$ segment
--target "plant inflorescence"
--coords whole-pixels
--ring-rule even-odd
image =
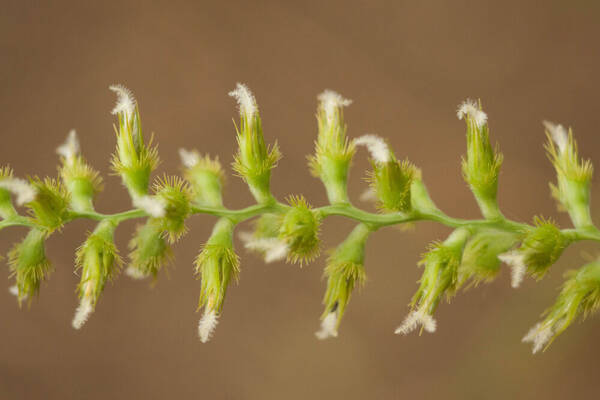
[[[266,262],[284,260],[302,265],[315,259],[321,251],[320,227],[324,219],[335,214],[358,222],[346,239],[329,253],[324,272],[327,282],[321,326],[316,335],[321,339],[335,336],[353,291],[365,282],[365,246],[370,234],[382,227],[426,220],[438,222],[454,229],[446,239],[432,242],[420,261],[423,272],[408,315],[395,331],[404,335],[418,328],[430,332],[436,331],[435,311],[443,297],[448,299],[467,286],[495,279],[503,262],[511,268],[512,286],[517,288],[526,274],[540,280],[568,245],[580,240],[600,240],[600,231],[593,224],[590,213],[591,162],[580,159],[572,131],[554,123],[544,122],[548,140],[545,148],[558,176],[551,189],[561,209],[569,214],[574,228],[561,229],[550,219],[536,216],[530,225],[505,218],[497,203],[498,178],[503,156],[490,140],[487,116],[479,103],[468,100],[461,104],[456,115],[466,122],[467,151],[462,160],[462,173],[478,204],[484,218],[475,220],[452,218],[441,211],[428,195],[420,168],[396,156],[383,138],[371,134],[349,139],[342,110],[352,102],[329,89],[318,96],[318,135],[309,162],[311,173],[322,181],[330,204],[315,208],[303,196],[290,196],[282,203],[270,191],[271,172],[282,156],[277,145],[266,145],[256,99],[246,86],[239,83],[230,95],[238,101],[240,120],[236,127],[238,148],[232,168],[247,184],[257,204],[236,211],[223,206],[222,190],[225,174],[219,160],[192,150],[180,149],[183,176],[164,176],[151,183],[151,176],[159,162],[157,149],[143,135],[139,107],[131,92],[120,84],[109,87],[117,95],[115,132],[117,145],[111,165],[130,195],[133,209],[107,215],[94,210],[94,198],[103,188],[101,175],[83,158],[75,131],[70,132],[65,143],[56,149],[61,159],[57,178],[16,178],[9,167],[0,168],[0,230],[12,226],[26,226],[29,230],[23,240],[13,246],[7,258],[14,285],[9,288],[20,303],[32,300],[53,268],[45,253],[45,241],[69,222],[83,218],[99,222],[75,253],[75,265],[80,277],[78,292],[80,303],[73,320],[73,328],[80,329],[94,311],[105,285],[125,267],[125,274],[135,279],[156,279],[162,267],[173,258],[171,246],[187,233],[186,220],[196,214],[210,214],[218,218],[211,234],[195,260],[195,272],[201,281],[198,308],[202,313],[197,332],[203,343],[209,340],[222,313],[227,289],[240,272],[240,260],[234,248],[234,231],[238,223],[255,218],[254,231],[238,233],[246,249],[262,254]],[[569,273],[555,304],[546,311],[542,320],[522,339],[533,344],[533,353],[546,347],[579,316],[586,316],[600,307],[600,261],[595,261]],[[359,146],[365,146],[371,155],[370,188],[363,197],[376,201],[379,212],[368,212],[353,206],[347,194],[347,179],[352,160]],[[130,242],[128,261],[123,260],[114,244],[114,233],[119,224],[130,219],[143,220]],[[27,214],[21,214],[15,206],[27,208]]]

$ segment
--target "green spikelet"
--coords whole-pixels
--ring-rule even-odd
[[[298,196],[292,196],[287,200],[291,207],[284,215],[279,230],[279,239],[285,242],[289,246],[288,261],[301,264],[305,262],[309,262],[318,256],[320,249],[320,242],[319,235],[321,219],[318,213],[314,212],[304,197]]]
[[[150,219],[143,225],[138,226],[136,233],[129,243],[129,247],[130,251],[129,256],[130,262],[126,272],[129,275],[135,278],[143,278],[151,276],[155,279],[163,266],[170,263],[172,256],[172,251],[162,234],[162,230],[161,225],[158,221]]]
[[[168,241],[173,243],[180,239],[187,231],[185,221],[191,212],[191,202],[192,194],[188,183],[179,177],[165,176],[158,180],[154,188],[157,197],[161,199],[165,207],[165,217],[155,218],[161,229],[166,232]]]
[[[45,228],[49,233],[61,228],[68,219],[69,214],[68,210],[70,202],[70,195],[66,187],[59,181],[55,179],[47,178],[43,180],[37,177],[31,178],[31,184],[37,192],[36,198],[27,205],[33,218],[35,224]]]
[[[12,248],[8,255],[10,270],[15,279],[15,286],[19,303],[26,299],[30,301],[39,293],[41,282],[46,279],[52,269],[51,262],[46,258],[44,244],[47,234],[42,230],[36,229],[32,229],[23,240]]]

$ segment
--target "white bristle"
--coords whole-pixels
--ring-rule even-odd
[[[315,333],[316,337],[321,340],[323,340],[332,337],[337,337],[338,333],[336,328],[338,320],[337,312],[331,312],[326,315],[321,322],[320,330]]]
[[[457,111],[457,115],[458,119],[463,119],[469,117],[474,121],[476,126],[480,128],[487,122],[487,114],[480,109],[475,101],[468,99],[459,106]]]
[[[229,91],[229,96],[234,97],[238,103],[239,107],[240,113],[250,119],[258,112],[258,109],[254,95],[252,93],[246,85],[241,83],[237,83],[236,88],[230,92]]]

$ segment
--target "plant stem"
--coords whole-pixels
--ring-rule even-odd
[[[420,221],[433,221],[452,228],[478,229],[483,228],[496,229],[511,232],[522,232],[530,227],[530,225],[509,220],[502,216],[492,219],[469,220],[451,217],[436,208],[429,208],[425,211],[414,210],[409,213],[372,213],[358,208],[349,203],[343,203],[320,207],[313,209],[324,218],[331,216],[343,216],[364,224],[368,226],[370,230],[376,230],[382,227]],[[274,213],[282,213],[289,209],[289,205],[273,200],[236,210],[220,207],[192,206],[192,214],[206,214],[229,219],[236,224],[263,214]],[[143,210],[133,209],[127,211],[111,214],[104,214],[96,212],[79,212],[71,211],[68,218],[65,222],[83,218],[98,221],[110,220],[116,224],[130,219],[143,218],[148,216]],[[600,241],[600,231],[594,225],[583,228],[565,229],[561,231],[573,241],[587,240]],[[35,223],[27,217],[17,215],[0,222],[0,230],[12,226],[19,226],[36,227]]]

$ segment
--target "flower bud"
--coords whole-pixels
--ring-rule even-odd
[[[81,247],[77,250],[76,259],[77,268],[81,270],[81,279],[78,287],[80,304],[76,311],[72,324],[75,329],[80,329],[85,323],[93,311],[107,281],[112,279],[117,274],[120,269],[122,262],[114,243],[114,231],[116,227],[115,223],[109,220],[106,220],[99,223],[93,233],[91,233]]]
[[[577,271],[571,271],[567,273],[568,280],[563,284],[562,289],[555,304],[545,311],[545,318],[531,329],[523,339],[523,342],[531,342],[533,345],[533,354],[548,347],[555,338],[567,329],[576,318],[580,316],[585,317],[599,309],[600,305],[600,262],[596,261],[582,267]]]
[[[395,334],[407,334],[416,329],[419,324],[428,332],[433,332],[436,328],[436,321],[432,318],[435,311],[444,294],[449,298],[455,293],[458,287],[458,271],[464,246],[469,234],[468,230],[462,229],[456,229],[445,241],[431,244],[428,252],[424,254],[419,264],[424,266],[423,274],[420,280],[420,287],[412,298],[411,311],[400,326],[396,329]]]
[[[470,279],[474,285],[483,282],[488,282],[494,279],[499,271],[500,263],[498,256],[506,251],[515,245],[519,238],[518,234],[491,229],[481,229],[472,236],[467,242],[463,252],[462,261],[458,271],[458,286],[460,287]]]
[[[208,342],[216,326],[218,317],[221,312],[228,285],[232,277],[236,279],[239,273],[239,260],[234,251],[232,239],[234,223],[225,218],[221,218],[216,224],[210,237],[195,261],[196,272],[201,279],[201,289],[198,309],[204,307],[204,313],[199,323],[198,332],[201,342]]]
[[[12,171],[8,166],[0,168],[0,217],[4,219],[10,218],[16,216],[17,213],[11,201],[11,191],[7,187],[7,183],[11,182],[14,180]]]
[[[120,85],[114,85],[109,87],[117,96],[117,102],[112,112],[118,119],[118,124],[115,128],[117,139],[117,150],[112,159],[112,169],[120,175],[133,200],[147,194],[150,176],[151,172],[157,167],[159,161],[156,147],[151,147],[151,139],[149,144],[145,146],[138,107],[132,93],[126,88]]]
[[[561,255],[563,251],[571,242],[551,220],[545,220],[542,218],[536,217],[534,221],[535,227],[526,232],[519,248],[499,255],[500,260],[511,266],[512,270],[512,287],[518,287],[526,271],[539,280],[544,276],[550,266],[554,264]]]
[[[318,136],[315,146],[315,154],[309,157],[309,162],[312,174],[321,179],[327,191],[327,195],[330,203],[348,203],[347,182],[348,172],[355,149],[354,143],[349,141],[346,135],[346,127],[343,117],[342,108],[351,105],[351,101],[332,91],[326,90],[318,96],[319,104],[317,113],[318,127]]]
[[[154,187],[156,198],[164,205],[164,216],[155,219],[159,222],[161,229],[167,233],[167,237],[170,243],[173,243],[188,231],[185,225],[185,221],[191,212],[191,192],[188,184],[182,178],[165,176],[158,180]]]
[[[241,232],[239,236],[244,243],[244,247],[249,250],[257,252],[263,256],[266,263],[282,260],[287,258],[289,251],[287,243],[279,238],[279,232],[282,216],[275,214],[263,214],[255,221],[255,228],[253,233]]]
[[[463,158],[462,165],[463,174],[473,193],[483,214],[487,218],[497,218],[501,215],[497,205],[496,197],[497,193],[499,171],[503,160],[502,154],[490,144],[487,120],[487,115],[481,110],[481,106],[471,100],[467,100],[458,108],[457,115],[459,119],[465,119],[467,127],[467,156]]]
[[[383,139],[375,135],[368,134],[360,137],[354,140],[354,146],[365,145],[371,154],[373,171],[370,175],[369,180],[374,193],[379,201],[378,207],[389,212],[408,212],[411,208],[411,186],[416,174],[418,176],[418,170],[408,161],[401,162],[396,159],[393,153]]]
[[[387,163],[379,165],[374,163],[373,168],[373,173],[371,179],[371,183],[377,194],[380,208],[389,212],[409,212],[411,209],[411,191],[412,183],[416,175],[418,175],[418,170],[408,161],[402,161],[394,160]]]
[[[365,245],[370,232],[369,228],[363,224],[358,224],[350,234],[331,254],[328,259],[324,274],[327,279],[327,288],[323,302],[325,309],[321,317],[321,328],[315,335],[320,339],[337,336],[338,328],[355,286],[363,286],[366,276],[364,265]]]
[[[589,209],[590,197],[590,185],[593,172],[593,167],[590,160],[584,160],[579,158],[577,146],[571,130],[567,133],[564,127],[545,121],[544,123],[548,140],[546,147],[548,156],[555,168],[557,175],[557,185],[551,184],[552,193],[559,203],[568,213],[576,228],[589,227],[593,225]]]
[[[130,263],[126,270],[126,274],[135,279],[143,279],[151,276],[155,279],[162,266],[170,261],[172,257],[172,251],[164,239],[159,221],[150,218],[145,224],[139,226],[136,233],[129,243],[130,255],[129,253]]]
[[[89,166],[85,161],[83,157],[79,154],[80,148],[75,130],[71,130],[65,143],[58,147],[57,152],[61,157],[62,164],[59,168],[59,174],[67,189],[70,194],[71,206],[75,211],[82,212],[89,212],[94,210],[93,203],[94,196],[102,189],[102,180],[98,172]]]
[[[22,242],[15,245],[8,254],[10,270],[15,277],[16,283],[14,289],[20,305],[23,300],[28,299],[30,300],[38,294],[41,283],[48,276],[52,269],[50,261],[46,258],[44,244],[46,236],[45,231],[33,228],[27,235]]]
[[[179,150],[184,167],[183,176],[191,184],[192,197],[195,203],[201,206],[212,207],[222,207],[222,188],[224,184],[225,176],[218,158],[212,159],[207,155],[203,157],[196,151],[190,151],[183,149]]]
[[[228,94],[235,98],[239,104],[240,118],[240,128],[236,127],[237,133],[238,151],[233,166],[234,170],[245,180],[257,202],[263,203],[271,200],[270,185],[270,179],[271,171],[276,165],[281,156],[277,144],[270,147],[266,146],[262,130],[262,125],[255,98],[246,85],[238,83],[235,89]]]
[[[31,180],[31,184],[36,194],[35,199],[26,204],[34,218],[35,224],[43,227],[49,232],[56,230],[61,228],[67,219],[69,213],[70,195],[66,188],[60,181],[46,177],[43,181],[40,178],[36,177]]]
[[[318,256],[320,242],[319,235],[321,219],[318,213],[313,210],[304,197],[298,196],[291,196],[288,200],[291,207],[283,217],[279,231],[279,239],[287,244],[289,251],[287,259],[291,262],[298,263],[309,262]]]

